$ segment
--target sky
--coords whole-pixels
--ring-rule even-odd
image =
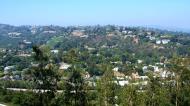
[[[15,25],[59,25],[63,26],[78,25],[105,25],[109,24],[113,25],[136,26],[152,25],[165,26],[170,26],[182,28],[186,28],[190,29],[190,0],[0,0],[0,23]]]

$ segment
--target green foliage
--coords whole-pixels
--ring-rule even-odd
[[[148,96],[147,101],[147,105],[152,106],[163,106],[167,105],[168,106],[172,105],[170,102],[170,98],[171,98],[169,94],[169,89],[161,84],[164,83],[158,78],[154,78],[150,76],[150,84],[148,85],[147,92],[147,98]]]
[[[146,98],[147,95],[143,92],[138,92],[138,90],[135,86],[131,85],[127,86],[123,86],[125,87],[121,88],[119,97],[120,105],[123,106],[137,106],[141,105],[142,106],[146,106],[146,100],[147,96]]]
[[[66,105],[82,106],[86,106],[87,104],[87,102],[86,93],[84,80],[81,75],[80,69],[75,67],[72,67],[70,70],[72,73],[68,80],[66,80],[65,85],[64,98],[63,98],[65,106]]]
[[[102,78],[98,81],[97,89],[98,93],[98,97],[99,105],[110,106],[115,105],[117,103],[116,100],[117,95],[116,92],[117,88],[116,84],[115,84],[113,79],[114,77],[113,70],[112,72],[111,67],[107,66],[102,66],[102,69],[106,70],[105,71]]]
[[[63,37],[64,36],[58,36],[60,37],[55,37],[51,38],[49,41],[48,40],[46,45],[53,49],[53,47],[54,49],[57,44],[58,43],[62,41]]]
[[[50,53],[48,52],[48,48],[44,47],[38,48],[40,47],[33,47],[33,49],[35,53],[34,57],[35,59],[38,63],[38,67],[34,67],[32,70],[32,72],[33,80],[36,86],[35,85],[35,89],[39,89],[38,95],[40,102],[41,105],[48,105],[48,101],[55,97],[55,93],[57,89],[57,82],[59,79],[59,77],[55,67],[50,61]],[[46,90],[49,90],[45,92],[42,92]]]
[[[0,25],[0,47],[3,47],[0,50],[0,77],[5,76],[2,71],[4,67],[12,65],[16,67],[9,75],[20,75],[25,80],[12,81],[0,80],[0,101],[5,102],[11,102],[23,106],[69,106],[71,105],[80,106],[90,105],[95,106],[114,106],[112,105],[126,106],[190,106],[190,78],[189,59],[185,59],[190,55],[190,37],[186,33],[164,31],[149,29],[151,34],[147,36],[147,28],[134,28],[114,26],[110,25],[106,26],[69,27],[47,26],[36,27],[37,33],[32,35],[29,27],[17,27],[6,25]],[[130,84],[126,86],[119,86],[115,83],[117,80],[114,75],[112,69],[115,67],[119,67],[119,71],[127,75],[131,75],[132,72],[137,72],[141,75],[145,74],[142,70],[143,66],[153,65],[158,62],[167,63],[166,67],[162,66],[163,70],[176,74],[164,79],[160,78],[155,78],[150,74],[147,86],[136,85]],[[39,47],[35,45],[33,48],[34,54],[31,47],[24,48],[22,49],[18,47],[24,38],[33,42],[37,45],[43,45]],[[21,92],[9,91],[4,88],[16,88],[38,89],[40,92]],[[70,69],[65,70],[59,74],[58,69],[59,62],[64,62],[73,65]],[[96,86],[91,86],[87,84],[93,79],[84,79],[84,72],[88,71],[92,77],[101,76],[94,81]],[[87,37],[87,38],[72,36],[73,30],[82,30]],[[24,33],[18,38],[12,38],[6,34],[13,31],[16,31]],[[172,41],[168,44],[155,44],[156,40],[160,40],[163,39],[169,39]],[[33,59],[30,57],[21,57],[17,55],[22,52],[33,54]],[[49,49],[58,49],[60,54],[51,54]],[[55,30],[57,34],[43,33],[47,30]],[[134,43],[134,38],[139,38],[139,43]],[[155,40],[149,40],[149,36],[157,38]],[[153,73],[153,68],[149,67],[148,70],[152,70],[149,74]],[[57,93],[58,88],[64,92],[62,93]],[[166,61],[172,59],[174,54],[176,58],[170,61]],[[138,60],[143,60],[143,63],[138,63]],[[63,75],[61,80],[60,82],[60,75]],[[133,33],[128,34],[129,30]],[[5,47],[7,50],[3,51]]]

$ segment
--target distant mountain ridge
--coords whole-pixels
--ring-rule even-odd
[[[181,32],[190,33],[190,28],[184,28],[172,26],[168,26],[154,25],[140,25],[140,27],[154,28],[162,30],[172,31],[177,32]],[[0,23],[0,28],[5,27],[22,27],[20,26],[30,27],[34,25],[21,25],[17,26],[13,25]],[[130,25],[127,27],[135,27],[138,25]],[[53,26],[51,25],[38,25],[42,27],[45,26]],[[61,27],[66,27],[64,26],[58,26]],[[56,24],[55,26],[57,26]]]
[[[143,27],[154,28],[164,30],[172,31],[177,32],[181,32],[190,33],[190,29],[186,28],[182,28],[173,26],[166,26],[152,25],[146,25]]]

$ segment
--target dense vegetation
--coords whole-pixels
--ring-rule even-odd
[[[135,28],[109,25],[105,26],[68,27],[50,26],[24,26],[16,27],[8,25],[0,25],[0,40],[1,46],[0,51],[0,102],[11,103],[23,106],[114,106],[112,105],[126,106],[186,106],[190,105],[190,65],[190,37],[188,33],[166,31],[155,29],[150,29],[138,27]],[[146,76],[148,77],[146,85],[142,83],[144,80],[136,78],[126,79],[136,72],[141,76]],[[168,71],[167,77],[162,77],[155,71],[154,67],[158,67],[163,73]],[[60,69],[60,63],[66,63],[70,65],[67,69]],[[119,79],[114,72],[121,73],[125,78],[123,79]],[[128,84],[123,85],[116,83],[122,80],[123,81],[129,81]],[[8,88],[17,88],[21,90],[18,91]],[[147,66],[146,70],[143,69]],[[27,89],[25,91],[21,89]],[[117,71],[112,70],[117,69]]]

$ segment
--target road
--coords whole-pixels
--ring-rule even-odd
[[[6,88],[7,90],[14,91],[23,92],[30,91],[38,93],[39,91],[39,89],[30,89],[16,88]],[[55,92],[61,93],[65,90],[58,90]],[[44,92],[50,91],[48,90],[41,90],[42,94]],[[96,90],[91,90],[93,89],[89,90],[88,91],[92,92]],[[70,91],[73,92],[75,91]]]
[[[30,89],[16,88],[6,88],[7,90],[14,91],[22,91],[23,92],[30,91],[37,92],[35,93],[39,92],[39,89]],[[62,90],[57,90],[58,93],[62,93],[64,91]],[[48,90],[41,90],[41,92],[46,92],[50,90]]]

